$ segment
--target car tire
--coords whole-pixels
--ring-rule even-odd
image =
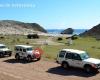
[[[88,65],[89,66],[85,66],[84,69],[87,73],[93,72],[92,71],[92,67]]]
[[[69,68],[69,64],[67,62],[63,62],[61,66],[65,69],[68,69]]]
[[[12,54],[11,52],[9,55],[9,58]]]
[[[4,57],[4,54],[2,53],[1,52],[0,57]]]
[[[16,54],[15,57],[17,60],[20,60],[20,58],[19,54]]]
[[[29,62],[33,61],[32,60],[31,56],[27,56],[26,60]]]

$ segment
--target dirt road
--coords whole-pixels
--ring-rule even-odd
[[[4,58],[0,58],[0,80],[100,80],[100,73],[94,74],[86,74],[83,70],[79,69],[71,68],[72,69],[64,70],[64,69],[60,67],[60,65],[52,61],[48,61],[42,60],[36,62],[26,63],[22,61],[17,61],[13,58],[15,57],[8,57]]]

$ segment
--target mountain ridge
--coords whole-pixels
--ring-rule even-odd
[[[27,23],[19,21],[11,20],[0,20],[0,34],[26,34],[34,32],[40,32],[47,33],[47,31],[41,26],[37,23]]]
[[[90,29],[85,31],[86,32],[81,33],[80,36],[89,36],[96,37],[100,37],[100,24],[99,24],[95,26]]]

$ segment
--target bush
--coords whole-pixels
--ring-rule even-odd
[[[20,42],[20,39],[19,38],[15,39],[18,41],[16,42]]]
[[[59,41],[64,40],[60,37],[59,36],[57,40]]]
[[[66,39],[72,38],[70,37],[66,37]]]
[[[35,34],[28,34],[27,37],[29,39],[38,39],[39,37],[39,35]]]
[[[29,44],[29,42],[26,42],[26,44]]]
[[[78,39],[78,36],[76,35],[74,35],[70,37],[66,37],[66,39],[72,38],[70,39],[74,40]]]
[[[1,35],[0,39],[4,39],[6,37],[2,36]]]
[[[79,39],[77,38],[79,37],[75,36],[70,37],[73,39],[71,40],[74,40]]]

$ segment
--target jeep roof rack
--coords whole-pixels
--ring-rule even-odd
[[[85,51],[73,49],[63,49],[61,50],[66,51],[76,53],[80,54],[85,52]]]
[[[33,46],[23,45],[15,45],[15,47],[19,47],[28,48]]]

